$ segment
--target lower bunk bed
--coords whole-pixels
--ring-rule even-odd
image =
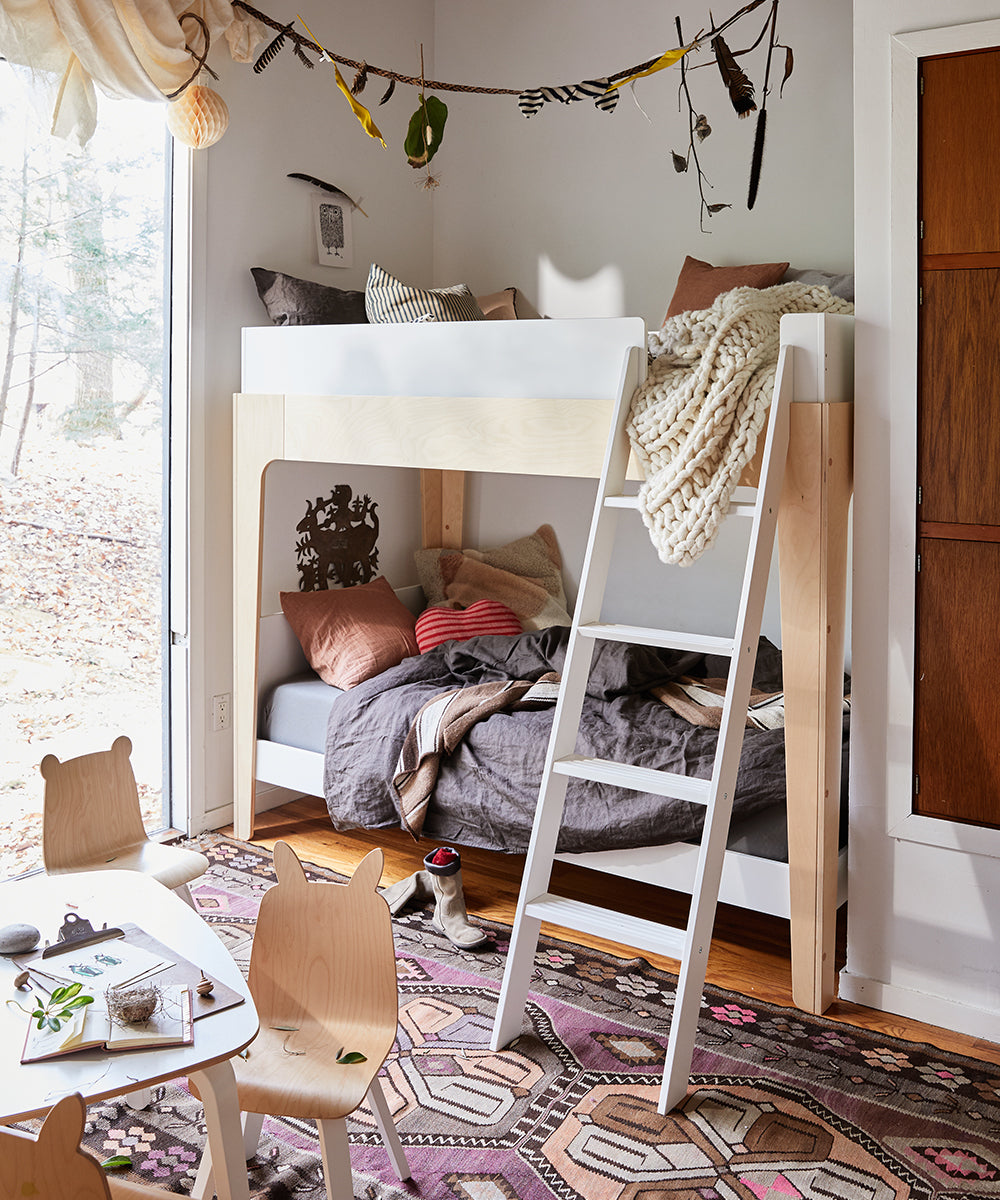
[[[405,737],[424,701],[469,679],[537,677],[557,669],[565,631],[558,626],[509,638],[453,643],[402,663],[340,695],[321,681],[287,682],[307,665],[297,640],[263,581],[264,475],[270,463],[285,460],[419,467],[423,477],[423,545],[464,546],[464,470],[595,478],[600,474],[612,403],[644,376],[645,329],[635,320],[406,326],[256,329],[244,334],[244,390],[235,400],[236,691],[234,705],[237,836],[252,837],[257,782],[328,798],[334,825],[376,827],[401,824],[391,785]],[[836,908],[846,895],[846,854],[842,845],[842,757],[847,747],[842,673],[851,425],[851,318],[825,314],[782,318],[782,344],[795,350],[791,445],[779,520],[783,667],[772,646],[761,648],[758,681],[766,690],[784,688],[785,730],[751,730],[720,894],[723,902],[791,918],[794,1003],[817,1013],[832,1002]],[[499,713],[470,731],[436,776],[433,801],[421,815],[423,835],[446,842],[519,852],[527,845],[551,713],[543,708]],[[558,857],[614,875],[687,892],[693,887],[700,813],[675,800],[669,813],[644,796],[599,795],[591,789],[568,804]],[[641,741],[639,761],[697,774],[699,761],[710,759],[714,731],[691,727],[651,691],[684,676],[721,674],[713,662],[676,662],[648,652],[642,662],[609,657],[594,685],[594,729],[599,741],[615,735],[611,712],[620,717],[620,735]],[[497,803],[496,761],[484,766],[482,740],[491,724],[504,729],[492,749],[522,781]],[[395,588],[414,613],[425,603],[418,585]]]
[[[308,671],[280,681],[263,695],[257,753],[257,780],[287,786],[294,773],[299,791],[325,797],[331,823],[338,830],[402,827],[433,842],[523,855],[528,846],[552,716],[551,694],[502,707],[486,705],[442,732],[450,751],[439,758],[429,750],[441,727],[435,724],[434,700],[457,690],[513,680],[533,681],[562,671],[568,628],[554,626],[513,636],[480,636],[441,644],[344,691]],[[594,660],[576,752],[709,779],[715,755],[719,708],[711,706],[729,660],[619,643],[602,643]],[[780,650],[761,638],[728,845],[730,874],[722,894],[728,902],[789,918],[783,686]],[[585,863],[592,854],[600,863],[674,846],[677,864],[692,860],[704,819],[704,807],[606,784],[574,781],[569,785],[557,850],[563,861]],[[849,712],[844,701],[838,847],[846,848]],[[421,778],[408,779],[418,757]],[[400,762],[406,744],[412,747],[411,760]],[[422,728],[426,752],[418,745]]]

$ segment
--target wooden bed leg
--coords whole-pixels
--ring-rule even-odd
[[[422,539],[423,548],[435,548],[462,549],[465,484],[465,472],[454,470],[422,469],[421,474]]]
[[[792,403],[789,453],[779,518],[780,582],[783,676],[786,704],[786,763],[793,1001],[798,1008],[819,1014],[835,1000],[835,959],[840,795],[848,510],[852,487],[853,403]]]

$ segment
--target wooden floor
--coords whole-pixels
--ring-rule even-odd
[[[254,842],[271,849],[278,838],[290,842],[303,859],[349,875],[371,847],[380,845],[385,853],[384,884],[390,884],[420,868],[431,843],[417,843],[401,829],[340,833],[332,828],[323,801],[307,797],[257,815]],[[775,1004],[792,1006],[788,921],[720,904],[707,974],[709,982]],[[557,862],[553,874],[553,892],[650,919],[682,924],[688,908],[688,897],[632,882],[624,886],[614,877]],[[513,918],[524,857],[462,847],[463,882],[469,913],[509,924]],[[848,1003],[838,1002],[824,1016],[909,1040],[927,1042],[946,1050],[1000,1064],[1000,1045]],[[628,948],[546,926],[543,931],[620,955],[629,955]],[[838,931],[838,969],[844,963],[846,940],[845,909],[841,910]],[[646,959],[667,970],[676,971],[675,961],[647,954]],[[220,831],[232,837],[232,828]]]

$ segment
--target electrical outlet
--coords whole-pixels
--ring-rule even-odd
[[[212,725],[213,731],[224,731],[230,729],[231,719],[231,693],[218,694],[213,697],[212,710]]]

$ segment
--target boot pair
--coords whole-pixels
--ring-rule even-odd
[[[487,941],[487,934],[469,923],[462,884],[460,855],[452,847],[442,847],[424,857],[424,868],[382,891],[393,916],[410,902],[422,902],[432,899],[436,902],[432,920],[433,926],[459,948],[474,949]]]

